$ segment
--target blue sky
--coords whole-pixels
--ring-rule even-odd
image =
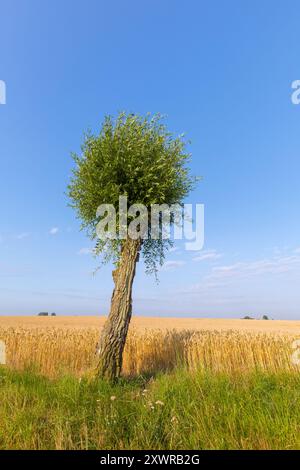
[[[180,242],[168,256],[167,263],[161,272],[159,285],[143,273],[143,263],[139,263],[134,290],[134,310],[135,314],[214,317],[238,317],[249,314],[291,319],[300,317],[300,220],[299,216],[300,132],[300,107],[291,103],[291,82],[300,78],[298,1],[186,1],[74,1],[0,0],[0,79],[5,81],[7,89],[7,105],[0,105],[0,187],[1,209],[0,240],[0,314],[35,314],[40,310],[54,311],[58,314],[102,314],[107,312],[112,288],[111,265],[101,269],[96,276],[92,275],[97,263],[88,252],[91,244],[82,232],[64,194],[72,165],[70,152],[79,150],[84,129],[98,130],[105,114],[116,114],[120,109],[138,113],[159,112],[167,115],[167,124],[174,133],[185,132],[191,141],[192,172],[204,178],[187,202],[205,203],[205,247],[200,253],[185,252]]]

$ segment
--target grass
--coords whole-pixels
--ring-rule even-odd
[[[193,372],[178,368],[170,373],[160,374],[150,380],[140,377],[133,379],[124,379],[116,385],[110,385],[102,381],[92,382],[72,376],[64,376],[54,379],[45,378],[30,371],[17,372],[1,367],[0,375],[0,449],[202,449],[300,449],[300,374],[284,372],[252,372],[233,374],[221,372],[201,371]]]

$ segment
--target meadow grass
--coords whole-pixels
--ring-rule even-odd
[[[140,376],[133,379],[123,379],[116,385],[68,376],[50,379],[29,371],[18,372],[2,367],[0,371],[0,449],[7,449],[294,449],[300,449],[300,377],[298,373],[284,372],[253,372],[229,374],[223,372],[175,370],[169,373],[162,373],[151,379]]]

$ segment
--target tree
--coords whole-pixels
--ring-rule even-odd
[[[142,229],[141,219],[139,237],[133,238],[121,236],[122,230],[127,230],[133,220],[132,214],[121,220],[119,204],[120,195],[127,198],[127,207],[142,203],[149,211],[153,204],[183,205],[183,201],[193,187],[195,180],[190,175],[186,164],[190,156],[186,151],[186,144],[183,135],[175,138],[166,128],[160,115],[142,117],[137,115],[121,113],[115,118],[105,117],[99,135],[89,133],[85,135],[80,154],[72,154],[75,164],[68,190],[71,205],[76,211],[82,222],[81,228],[86,230],[91,239],[95,241],[94,254],[102,256],[102,262],[114,261],[115,266],[113,277],[115,287],[112,295],[110,312],[101,333],[97,354],[96,374],[112,381],[120,376],[122,365],[122,357],[132,311],[132,288],[137,262],[141,253],[144,258],[147,273],[157,273],[158,265],[163,263],[165,252],[172,243],[169,239],[165,239],[160,226],[158,238],[151,235],[151,216],[147,217],[147,234]],[[97,225],[105,218],[97,212],[100,204],[111,204],[116,212],[116,228],[119,235],[115,236],[109,222],[105,228],[106,237],[97,240]],[[171,224],[175,218],[171,215]]]

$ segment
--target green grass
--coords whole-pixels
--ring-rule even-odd
[[[31,372],[14,372],[1,368],[0,373],[0,449],[300,449],[300,376],[295,374],[270,374],[256,373],[232,376],[203,373],[193,374],[180,370],[157,377],[149,382],[142,378],[110,385],[103,382],[91,383],[71,377],[65,377],[52,381]]]

